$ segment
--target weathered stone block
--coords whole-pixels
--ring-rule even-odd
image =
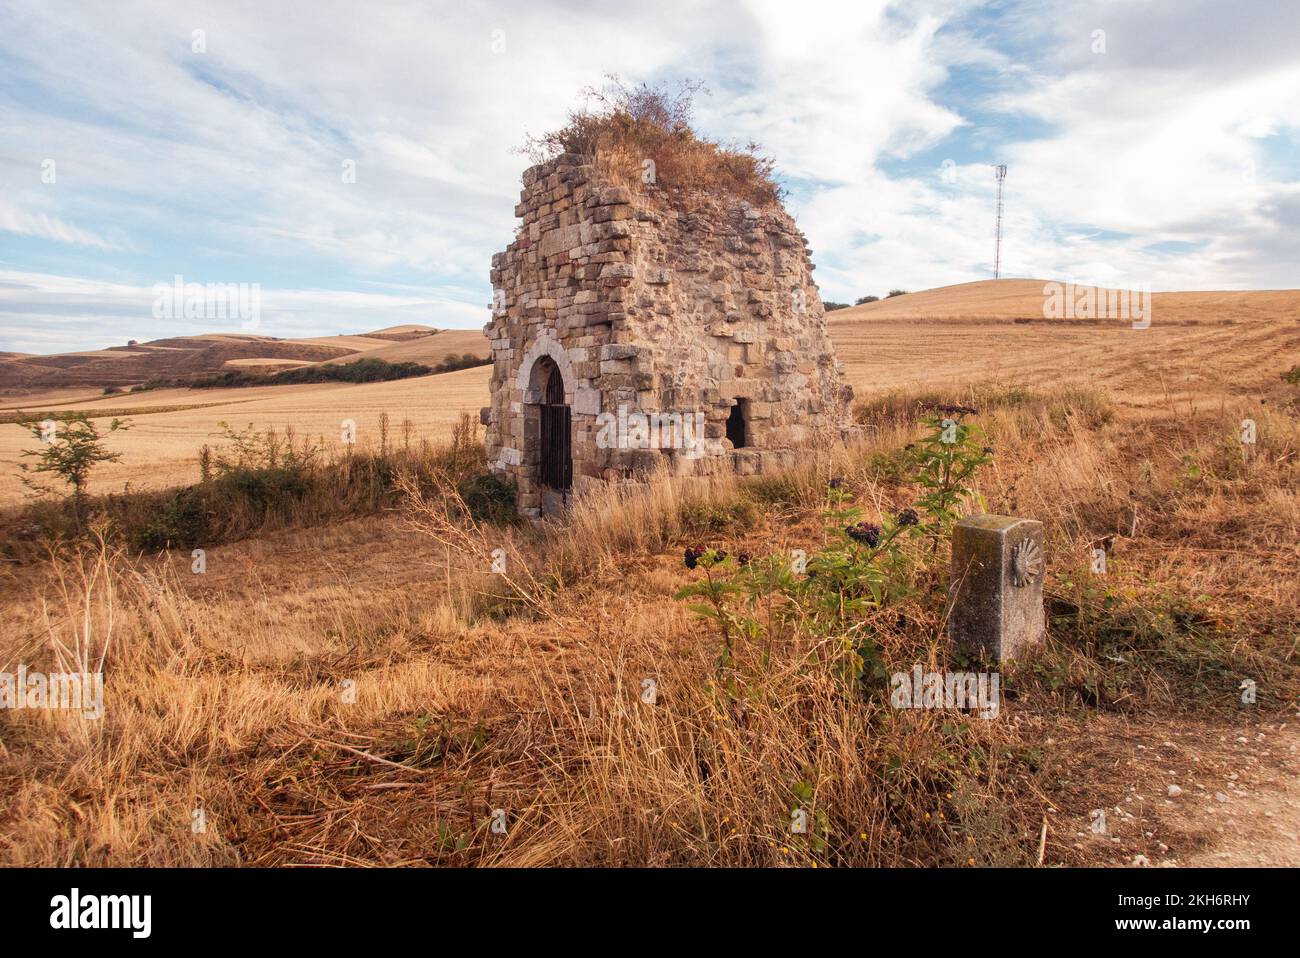
[[[628,360],[636,358],[641,351],[641,347],[625,343],[610,343],[601,348],[600,357],[602,361],[611,360]]]
[[[631,192],[626,186],[607,186],[595,190],[587,200],[585,205],[592,207],[630,203],[632,198]]]
[[[735,379],[720,382],[720,393],[723,399],[752,398],[758,391],[758,384],[755,380],[739,379]]]
[[[602,411],[601,393],[599,389],[584,388],[580,387],[575,391],[574,404],[574,413],[581,415],[597,415]]]
[[[602,266],[600,273],[600,278],[604,279],[615,278],[631,279],[634,275],[634,268],[631,264],[623,263],[610,263]]]
[[[1017,658],[1032,645],[1040,641],[1044,633],[1042,523],[1036,520],[989,514],[969,517],[958,522],[953,531],[951,580],[949,594],[949,633],[953,648],[997,663]]]

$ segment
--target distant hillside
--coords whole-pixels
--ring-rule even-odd
[[[250,359],[287,359],[318,362],[343,354],[344,349],[257,336],[170,337],[141,344],[87,352],[25,357],[0,361],[0,389],[6,390],[85,387],[89,388],[122,387],[156,378],[175,378],[219,371],[231,360]]]
[[[0,391],[10,394],[34,390],[77,388],[121,388],[153,381],[176,381],[217,374],[233,369],[271,371],[325,362],[350,362],[365,356],[396,363],[414,362],[438,365],[449,353],[487,356],[488,348],[480,330],[441,331],[427,326],[406,323],[359,334],[288,339],[248,334],[222,333],[160,339],[97,350],[50,355],[0,354]]]
[[[1054,280],[1036,279],[1004,279],[981,281],[936,288],[883,299],[872,303],[837,310],[827,315],[832,327],[876,320],[946,320],[957,319],[1006,321],[1025,320],[1044,322],[1044,287]],[[1279,310],[1289,310],[1300,322],[1300,290],[1260,290],[1256,291],[1197,291],[1157,292],[1152,294],[1152,311],[1158,323],[1202,323],[1276,316]]]
[[[490,350],[488,342],[480,329],[464,330],[440,330],[434,335],[423,336],[392,342],[376,348],[349,354],[329,361],[337,363],[351,362],[363,356],[382,359],[391,362],[417,362],[433,365],[441,363],[449,353],[459,356],[468,353],[480,359],[488,357]],[[376,337],[377,333],[368,333],[367,337]]]

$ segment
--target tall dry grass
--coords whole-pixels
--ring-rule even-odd
[[[435,483],[458,485],[487,475],[478,425],[463,415],[445,444],[414,438],[409,419],[391,433],[387,415],[381,418],[378,441],[367,438],[355,444],[328,444],[296,433],[291,426],[282,430],[227,427],[226,440],[200,450],[198,483],[176,489],[126,492],[86,498],[80,511],[54,491],[21,507],[0,512],[0,559],[22,563],[76,544],[93,530],[135,551],[204,547],[295,527],[315,526],[392,509],[400,503],[405,481],[425,487]]]
[[[97,723],[63,713],[0,712],[0,857],[9,864],[897,865],[1035,864],[1044,812],[1096,799],[1110,773],[1080,747],[1097,716],[1235,715],[1242,676],[1259,681],[1261,714],[1275,714],[1296,696],[1297,428],[1291,415],[1242,404],[1127,420],[1094,393],[991,389],[987,395],[899,396],[863,409],[864,441],[850,450],[827,450],[783,475],[609,487],[579,502],[569,523],[519,528],[472,521],[451,483],[407,484],[403,522],[296,532],[212,551],[213,585],[188,574],[185,561],[134,557],[108,544],[55,560],[45,578],[7,584],[13,627],[0,646],[0,662],[54,668],[58,647],[106,654],[107,714]],[[838,478],[870,516],[890,514],[915,497],[901,458],[918,401],[976,404],[995,460],[977,483],[986,509],[1042,518],[1048,531],[1050,637],[1038,654],[1003,672],[1003,715],[990,723],[962,713],[893,710],[877,691],[848,688],[836,670],[835,644],[792,627],[737,642],[734,672],[718,675],[719,636],[673,597],[694,576],[679,559],[685,545],[708,544],[756,556],[826,541],[820,510],[828,478]],[[910,574],[911,597],[870,619],[887,668],[949,668],[942,604],[946,556],[919,550]],[[1048,864],[1091,860],[1054,826],[1043,851]],[[1243,452],[1236,430],[1242,418],[1257,419],[1259,442]],[[1100,543],[1111,559],[1104,578],[1088,574],[1090,550]],[[808,811],[811,835],[790,833],[794,809]],[[508,814],[505,835],[490,830],[496,808]],[[192,832],[195,809],[203,809],[209,830]],[[505,551],[504,572],[491,572],[494,549]]]

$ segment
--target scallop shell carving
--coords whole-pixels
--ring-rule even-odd
[[[1013,584],[1018,587],[1026,586],[1041,576],[1044,568],[1042,553],[1041,549],[1037,543],[1030,539],[1023,539],[1013,547],[1011,559],[1011,579]]]

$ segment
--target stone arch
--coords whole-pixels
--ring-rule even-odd
[[[549,357],[559,369],[564,386],[565,403],[572,405],[575,397],[576,385],[571,362],[567,352],[554,338],[544,330],[527,350],[520,365],[516,380],[516,387],[523,391],[523,401],[526,405],[544,402],[545,375],[538,376],[538,359]]]
[[[535,495],[540,515],[557,514],[567,510],[574,471],[574,427],[572,409],[576,385],[572,363],[567,351],[545,330],[527,350],[520,364],[515,383],[522,396],[520,407],[523,429],[522,449],[517,474],[530,499]]]

